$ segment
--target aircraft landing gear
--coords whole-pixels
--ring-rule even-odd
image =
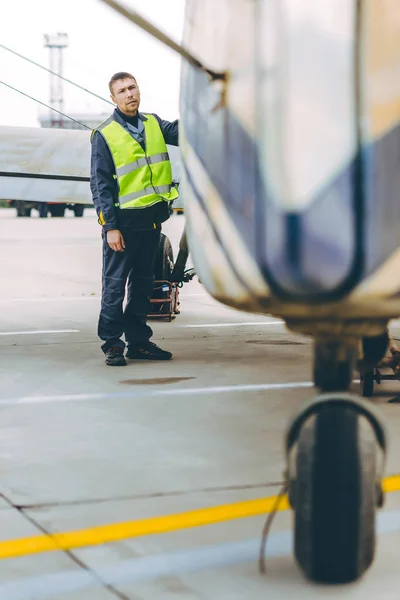
[[[378,413],[372,404],[346,393],[350,385],[356,354],[356,346],[344,344],[339,341],[322,341],[315,344],[314,376],[316,385],[321,388],[322,394],[302,409],[289,426],[286,437],[288,495],[290,504],[294,511],[295,529],[294,551],[297,562],[306,576],[314,582],[336,584],[352,582],[360,578],[373,562],[375,549],[375,512],[383,503],[382,479],[386,448],[386,434]]]

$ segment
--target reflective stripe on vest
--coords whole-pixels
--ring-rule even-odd
[[[119,192],[119,202],[120,208],[145,208],[161,201],[171,201],[178,197],[178,192],[172,184],[172,171],[166,144],[161,129],[157,120],[153,115],[146,115],[147,120],[143,121],[145,132],[146,152],[130,133],[111,116],[96,129],[102,134],[109,148],[114,163]]]
[[[117,169],[117,177],[119,177],[135,170],[149,163],[152,164],[156,164],[156,163],[169,160],[169,156],[168,152],[164,152],[166,153],[162,153],[149,157],[146,161],[146,158],[141,158],[129,164],[124,166]]]
[[[139,198],[143,195],[143,191],[146,194],[153,194],[155,190],[155,193],[162,195],[169,194],[172,186],[168,185],[163,186],[156,186],[145,189],[138,192],[133,192],[124,196],[119,196],[119,202],[121,207],[131,201]]]

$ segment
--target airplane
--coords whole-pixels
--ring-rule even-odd
[[[382,416],[374,405],[349,392],[359,355],[366,366],[377,365],[387,350],[389,320],[400,317],[400,206],[397,195],[400,184],[399,154],[400,106],[397,72],[400,56],[400,7],[397,0],[290,0],[187,0],[182,44],[176,43],[137,13],[114,0],[99,0],[182,55],[180,114],[181,185],[186,218],[185,232],[196,272],[209,293],[222,304],[248,312],[283,318],[289,330],[310,336],[314,342],[313,382],[320,393],[293,416],[283,437],[286,462],[285,487],[294,516],[294,555],[304,575],[312,581],[333,584],[357,581],[374,562],[376,512],[385,503],[382,485],[388,439]],[[87,155],[90,132],[37,130],[26,137],[26,130],[9,130],[8,148],[21,148],[5,180],[17,192],[29,195],[26,178],[34,174],[29,183],[41,199],[74,197],[74,201],[87,203]],[[26,159],[34,149],[35,162]]]

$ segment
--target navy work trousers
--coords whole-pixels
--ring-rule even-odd
[[[153,334],[152,330],[146,323],[154,286],[154,275],[156,254],[159,247],[161,226],[156,229],[143,231],[121,230],[125,244],[125,252],[114,252],[109,246],[106,239],[106,234],[103,233],[103,261],[101,310],[98,325],[98,335],[103,342],[102,349],[104,353],[112,346],[119,346],[125,349],[125,344],[121,337],[125,334],[125,340],[128,345],[140,345],[149,341]],[[123,308],[126,290],[127,286],[127,303]]]

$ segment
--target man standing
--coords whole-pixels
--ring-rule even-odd
[[[90,183],[93,199],[102,229],[103,245],[102,300],[97,333],[103,342],[102,348],[107,366],[126,366],[124,354],[125,342],[121,339],[124,334],[128,346],[126,356],[131,359],[167,360],[173,355],[150,341],[153,332],[146,322],[154,283],[154,265],[160,239],[161,223],[169,219],[169,207],[168,202],[177,198],[178,192],[172,184],[172,172],[166,144],[178,146],[178,121],[170,122],[162,120],[155,114],[139,113],[140,93],[136,79],[130,73],[120,72],[112,76],[109,85],[112,100],[117,106],[111,116],[92,132],[91,177]],[[126,284],[128,289],[126,306],[123,310]]]

